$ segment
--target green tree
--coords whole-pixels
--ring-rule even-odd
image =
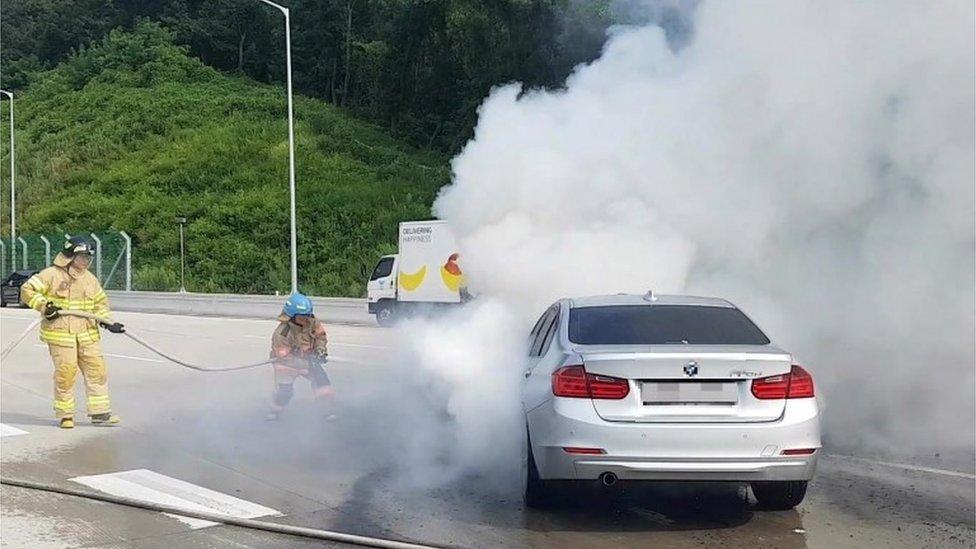
[[[612,16],[608,0],[280,0],[292,9],[293,63],[295,90],[346,108],[386,126],[391,131],[418,146],[455,153],[469,137],[476,120],[476,109],[493,86],[516,80],[531,86],[558,87],[576,64],[591,60],[598,54]],[[2,52],[5,81],[19,88],[27,84],[31,72],[50,67],[106,35],[112,28],[134,29],[142,19],[160,22],[173,33],[174,39],[207,64],[223,71],[242,73],[262,82],[279,83],[284,79],[284,40],[281,15],[255,0],[5,0],[2,32],[9,38]]]

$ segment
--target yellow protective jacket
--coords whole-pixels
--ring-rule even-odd
[[[61,308],[90,312],[108,320],[110,313],[107,297],[96,277],[87,270],[78,269],[70,265],[71,260],[59,252],[53,265],[32,276],[21,288],[21,300],[30,307],[42,313],[49,302]],[[40,339],[49,344],[69,346],[100,341],[100,334],[96,321],[65,315],[52,320],[42,319],[40,331]]]

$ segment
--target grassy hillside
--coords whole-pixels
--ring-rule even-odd
[[[127,231],[134,239],[135,284],[141,289],[171,289],[178,286],[178,237],[174,216],[187,216],[188,286],[192,291],[285,292],[288,288],[288,155],[284,89],[217,73],[172,44],[165,31],[145,23],[132,33],[114,32],[99,45],[74,56],[51,71],[35,75],[16,101],[19,233],[52,233],[116,229]],[[358,266],[395,249],[396,225],[401,220],[427,218],[437,189],[449,180],[446,158],[410,149],[371,125],[319,101],[295,98],[300,283],[303,291],[327,295],[360,295],[364,290]]]

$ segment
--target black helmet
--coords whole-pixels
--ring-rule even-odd
[[[66,257],[71,258],[80,253],[94,255],[94,247],[90,240],[83,236],[76,236],[68,238],[64,245],[61,253]]]

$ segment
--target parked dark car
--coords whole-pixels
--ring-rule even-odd
[[[9,304],[21,305],[20,300],[20,294],[21,286],[32,276],[38,272],[37,270],[27,269],[25,270],[18,270],[13,272],[5,279],[0,287],[0,306],[5,307]]]

